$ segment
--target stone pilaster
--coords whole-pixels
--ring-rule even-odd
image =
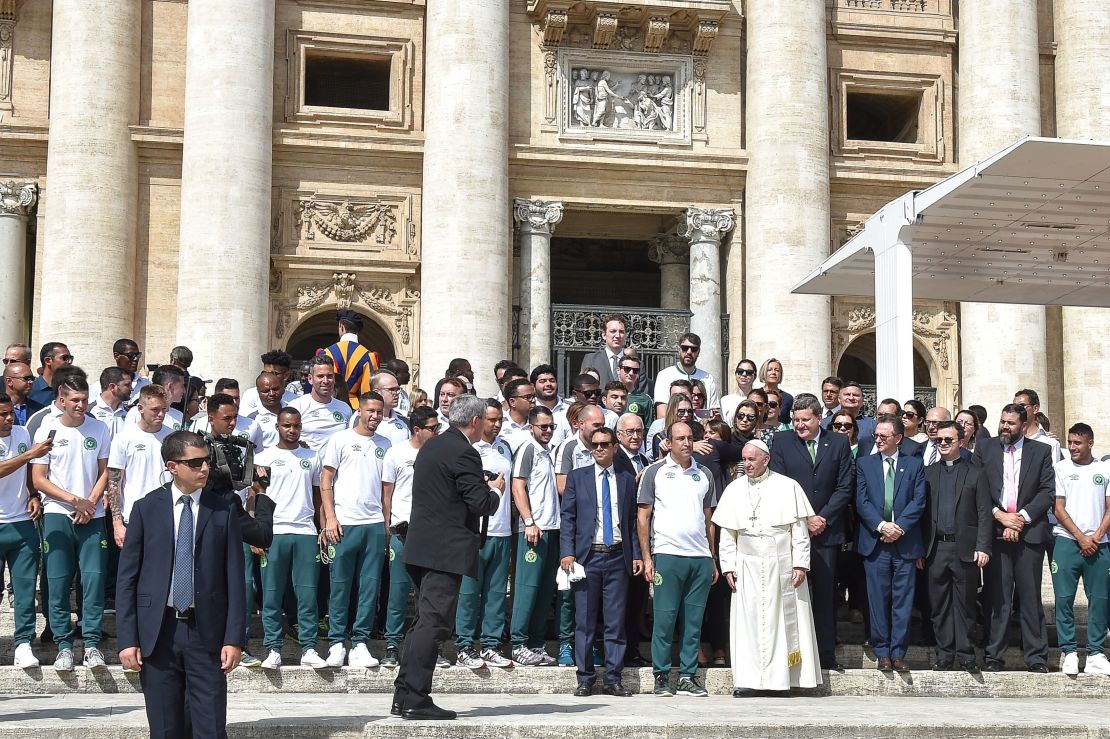
[[[518,226],[520,238],[520,320],[521,365],[529,369],[551,361],[551,239],[554,226],[563,219],[563,203],[539,200],[515,199],[514,204],[514,219]]]
[[[17,342],[27,343],[30,339],[28,330],[27,259],[27,229],[28,219],[38,200],[38,186],[34,183],[0,182],[0,261],[5,275],[4,290],[0,291],[0,347]]]
[[[1055,37],[1058,46],[1055,67],[1057,133],[1061,138],[1106,140],[1110,135],[1110,99],[1106,96],[1110,87],[1110,8],[1099,0],[1056,0],[1054,7]],[[1063,310],[1063,365],[1064,409],[1055,411],[1053,429],[1063,441],[1068,426],[1080,421],[1090,424],[1095,432],[1096,452],[1104,454],[1110,440],[1110,419],[1095,410],[1097,402],[1110,390],[1110,310],[1066,306]]]
[[[47,171],[49,194],[46,201],[40,302],[34,307],[37,325],[36,342],[64,340],[90,375],[112,363],[111,346],[116,339],[133,334],[137,192],[137,153],[129,127],[138,121],[141,11],[140,0],[55,0],[52,4],[50,58],[50,107]],[[76,264],[88,266],[94,282],[110,284],[111,289],[93,290],[76,289],[72,275]],[[57,324],[55,318],[64,316],[64,325]]]
[[[730,209],[714,209],[688,208],[685,213],[684,236],[689,239],[690,263],[689,273],[690,283],[689,307],[691,314],[690,330],[699,335],[702,341],[698,364],[717,379],[719,387],[727,387],[727,381],[722,385],[722,368],[721,277],[721,241],[735,226],[735,212]]]
[[[960,3],[958,119],[960,167],[966,167],[1010,145],[1023,136],[1040,134],[1040,77],[1037,16],[1037,0],[965,0]],[[1047,397],[1045,310],[1043,306],[962,303],[960,324],[962,381],[960,405],[981,404],[987,408],[991,424],[996,424],[1001,406],[1012,401],[1015,390],[1029,386]]]
[[[746,127],[749,155],[745,197],[745,249],[744,276],[748,291],[744,305],[745,347],[733,346],[734,356],[748,356],[758,364],[774,355],[784,366],[783,387],[793,392],[818,390],[821,379],[829,373],[831,360],[830,303],[828,296],[791,295],[792,286],[830,254],[828,79],[826,36],[826,3],[822,0],[797,0],[786,7],[781,3],[755,2],[747,4],[747,100],[760,102],[747,106]],[[732,321],[740,320],[739,313],[732,311]]]
[[[423,158],[421,291],[427,307],[421,311],[420,362],[424,377],[440,377],[452,357],[467,357],[473,368],[479,394],[494,394],[493,365],[510,354],[509,261],[511,257],[508,182],[509,6],[505,0],[468,0],[464,2],[437,0],[427,4],[425,30],[424,154]]]
[[[664,309],[677,310],[686,310],[690,303],[690,247],[688,239],[673,233],[659,234],[650,241],[648,259],[660,265],[660,307]]]
[[[177,341],[192,348],[196,367],[209,376],[226,376],[252,382],[260,354],[268,350],[268,295],[271,222],[274,32],[274,4],[272,0],[190,0],[188,13],[184,136],[182,163]]]

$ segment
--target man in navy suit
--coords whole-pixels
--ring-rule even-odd
[[[626,648],[625,615],[629,577],[642,574],[643,564],[636,530],[637,512],[635,477],[614,467],[614,456],[618,453],[616,434],[612,429],[602,427],[591,434],[593,465],[569,472],[562,499],[560,540],[561,566],[568,574],[576,562],[584,568],[586,578],[572,584],[575,601],[575,656],[578,684],[575,696],[589,696],[595,679],[592,649],[600,614],[604,624],[605,666],[603,693],[628,698],[632,693],[620,683]]]
[[[204,489],[209,473],[209,449],[201,436],[180,430],[165,438],[160,454],[174,480],[135,503],[129,520],[126,542],[119,558],[117,588],[118,646],[123,667],[140,672],[151,737],[183,738],[189,734],[184,712],[187,694],[193,738],[226,738],[227,689],[224,674],[237,667],[246,638],[243,547],[237,513],[227,499]]]
[[[921,459],[900,454],[899,448],[905,429],[901,419],[885,418],[876,425],[875,439],[879,452],[857,460],[856,510],[860,521],[857,534],[857,550],[864,559],[871,624],[871,639],[880,671],[904,670],[915,588],[915,563],[925,553],[921,527],[926,502],[924,469]]]
[[[822,412],[821,402],[813,394],[799,394],[792,406],[793,430],[774,434],[770,466],[773,471],[792,478],[802,486],[816,514],[807,521],[812,538],[810,582],[812,595],[813,615],[822,669],[842,670],[835,657],[836,633],[836,562],[841,547],[847,540],[847,509],[854,493],[855,470],[848,437],[841,434],[821,431],[820,424]]]

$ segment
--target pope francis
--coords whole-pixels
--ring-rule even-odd
[[[806,519],[814,513],[802,488],[790,478],[768,470],[770,457],[767,446],[757,439],[747,443],[742,452],[744,474],[726,487],[712,519],[720,530],[720,567],[734,593],[731,608],[731,648],[734,698],[760,691],[786,691],[793,687],[814,687],[822,682],[809,590],[805,581],[810,562],[810,538]]]

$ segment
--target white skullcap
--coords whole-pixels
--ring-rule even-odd
[[[766,444],[762,441],[758,439],[754,439],[749,441],[745,444],[745,448],[748,446],[752,446],[760,450],[766,454],[770,454],[769,449]]]

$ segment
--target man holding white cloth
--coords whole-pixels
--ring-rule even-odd
[[[712,519],[720,529],[720,568],[734,592],[731,611],[731,646],[734,697],[752,696],[758,691],[787,691],[792,687],[814,687],[822,682],[809,590],[804,581],[810,564],[810,537],[806,519],[815,515],[802,488],[792,479],[769,470],[770,452],[761,440],[748,441],[742,452],[745,475],[727,486]]]

